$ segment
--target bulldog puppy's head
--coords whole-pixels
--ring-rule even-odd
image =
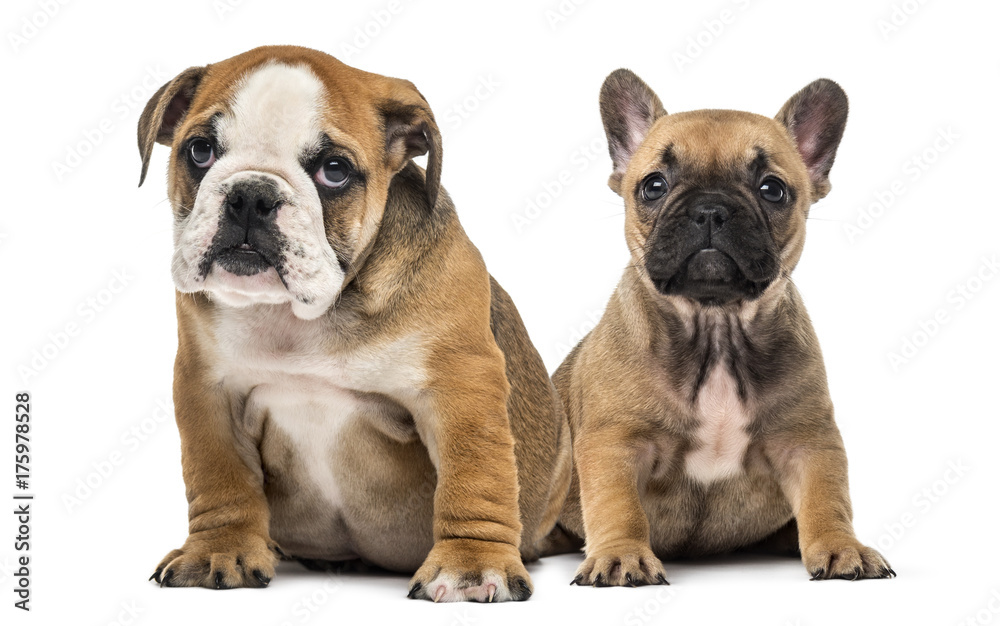
[[[289,303],[297,317],[312,320],[327,311],[377,232],[383,214],[391,180],[414,156],[429,153],[425,187],[429,208],[437,202],[441,161],[440,135],[427,102],[410,82],[356,70],[321,52],[298,47],[272,46],[255,49],[213,65],[189,68],[159,89],[144,108],[137,131],[144,180],[154,142],[172,147],[167,186],[175,217],[172,275],[180,292],[206,292],[227,306]]]
[[[846,122],[848,105],[845,93],[833,80],[817,80],[793,96],[773,119],[746,112],[719,110],[703,110],[668,115],[654,92],[632,72],[622,69],[609,74],[601,90],[600,106],[614,168],[608,185],[626,201],[626,237],[634,262],[648,288],[659,297],[679,296],[707,306],[735,305],[756,299],[781,278],[786,278],[799,260],[804,242],[805,222],[810,205],[830,192],[829,174]]]

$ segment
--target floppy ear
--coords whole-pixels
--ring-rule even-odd
[[[845,91],[835,82],[828,79],[819,79],[808,85],[789,99],[775,118],[788,129],[808,170],[817,199],[826,196],[830,189],[829,176],[839,144],[843,135],[848,114],[848,101]]]
[[[379,105],[384,123],[387,165],[392,172],[399,172],[412,158],[428,153],[426,173],[425,191],[429,207],[434,208],[439,194],[442,162],[441,135],[428,103],[411,82],[394,78],[390,96]]]
[[[205,71],[206,67],[193,67],[187,69],[157,90],[145,106],[138,123],[138,144],[142,165],[139,185],[142,185],[146,176],[150,158],[154,143],[160,143],[169,147],[172,143],[174,132],[186,115],[199,83]]]
[[[630,159],[649,131],[655,121],[666,113],[658,97],[637,75],[626,69],[617,69],[605,79],[600,92],[600,110],[608,142],[609,152],[612,159],[614,168],[608,183],[613,191],[620,193],[621,180]]]

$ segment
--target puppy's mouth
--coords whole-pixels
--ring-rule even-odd
[[[249,243],[242,243],[235,246],[217,252],[212,260],[225,270],[235,275],[242,276],[251,276],[262,272],[274,266],[264,253]]]
[[[716,248],[705,248],[695,252],[683,263],[680,270],[668,278],[663,279],[651,276],[655,287],[660,293],[668,295],[681,295],[694,299],[704,305],[723,305],[734,301],[758,298],[772,281],[754,281],[747,278],[737,263],[731,256]]]
[[[212,271],[213,267],[223,270],[230,275],[244,278],[258,275],[273,269],[281,276],[283,256],[281,251],[285,245],[284,237],[274,228],[248,227],[242,224],[227,221],[220,224],[211,244],[201,260],[199,269],[202,277],[207,277]]]

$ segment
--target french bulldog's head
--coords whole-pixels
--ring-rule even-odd
[[[429,207],[437,202],[441,160],[440,135],[427,102],[410,82],[356,70],[323,53],[299,47],[274,46],[258,48],[216,64],[186,70],[158,90],[145,107],[137,129],[144,180],[154,142],[172,146],[167,189],[175,217],[172,276],[179,292],[205,292],[228,306],[290,303],[294,314],[303,319],[314,319],[329,309],[380,227],[391,180],[414,156],[429,153],[425,189]]]
[[[626,201],[626,237],[634,262],[648,287],[659,296],[681,296],[703,305],[722,306],[755,300],[781,277],[787,277],[799,260],[804,242],[806,218],[810,205],[830,192],[829,173],[845,126],[848,109],[846,94],[835,82],[823,79],[812,83],[793,96],[773,119],[740,111],[704,110],[668,115],[654,92],[631,71],[619,69],[607,77],[601,91],[600,106],[614,168],[608,185]]]

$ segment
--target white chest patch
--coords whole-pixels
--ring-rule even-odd
[[[377,393],[396,398],[421,389],[424,383],[424,356],[421,338],[415,334],[379,344],[372,343],[348,353],[333,349],[330,333],[334,332],[325,319],[303,320],[294,315],[288,305],[257,305],[244,308],[230,308],[220,315],[217,336],[222,354],[220,377],[231,380],[236,387],[250,388],[263,384],[280,387],[303,396],[320,395],[328,391]]]
[[[749,436],[745,430],[750,420],[746,408],[739,397],[735,381],[723,365],[716,365],[699,392],[695,405],[697,417],[699,424],[694,435],[695,448],[685,455],[685,472],[693,479],[706,484],[742,473],[744,454],[749,443]]]
[[[303,467],[302,479],[309,482],[335,510],[343,504],[341,488],[336,479],[337,450],[349,444],[345,439],[350,425],[357,419],[377,419],[379,402],[405,401],[420,392],[424,385],[424,357],[420,337],[413,335],[343,353],[331,348],[329,322],[324,319],[307,321],[295,316],[288,305],[258,305],[251,307],[229,309],[220,314],[217,332],[222,359],[218,376],[237,399],[245,398],[242,416],[237,416],[249,431],[257,431],[266,415],[270,426],[280,431]],[[372,398],[372,394],[386,399]]]
[[[298,389],[285,385],[264,384],[254,387],[247,399],[246,413],[252,419],[266,411],[272,425],[286,437],[295,451],[295,455],[304,465],[304,479],[309,481],[335,510],[342,506],[341,490],[336,480],[333,465],[336,461],[336,449],[345,427],[356,417],[358,403],[351,394],[332,387]]]

